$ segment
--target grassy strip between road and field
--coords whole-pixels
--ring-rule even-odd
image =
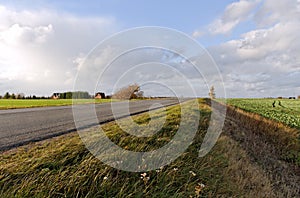
[[[190,121],[194,119],[194,114],[200,111],[201,115],[197,132],[193,142],[183,154],[169,165],[146,173],[136,173],[117,170],[106,165],[88,152],[77,133],[68,134],[45,141],[21,147],[1,154],[0,159],[0,197],[256,197],[273,197],[277,195],[272,188],[271,182],[255,163],[252,163],[247,154],[234,140],[227,136],[221,136],[211,152],[202,158],[198,158],[198,152],[209,124],[211,111],[205,100],[199,99],[199,108],[193,108],[190,101],[183,104],[186,108],[190,108]],[[114,121],[101,126],[108,137],[119,146],[131,151],[147,151],[157,149],[169,142],[177,131],[181,118],[179,105],[166,108],[166,121],[163,126],[154,136],[139,138],[125,133]],[[135,122],[142,125],[149,123],[150,118],[149,113],[133,116]],[[162,119],[164,112],[160,109],[151,113],[154,124]],[[97,130],[97,128],[92,128],[91,130]]]
[[[3,109],[7,109],[26,108],[38,107],[57,106],[61,106],[72,105],[74,101],[74,104],[84,104],[101,103],[114,101],[111,99],[75,99],[73,102],[72,99],[60,99],[56,100],[52,99],[23,99],[25,100],[19,99],[0,99],[0,110]]]
[[[237,139],[249,138],[253,135],[257,135],[261,140],[265,139],[265,144],[269,146],[273,146],[276,151],[272,151],[279,155],[281,160],[294,164],[299,167],[300,165],[300,131],[299,129],[300,123],[300,115],[298,111],[300,104],[298,100],[281,100],[280,107],[277,100],[276,107],[271,107],[274,100],[270,99],[227,99],[227,119],[233,120],[238,125],[243,127],[239,132],[234,132],[233,136],[239,134],[242,130],[246,130],[246,133],[243,133],[243,137]],[[221,105],[225,105],[223,100],[216,100]],[[291,120],[295,120],[294,124],[289,124]],[[292,111],[293,108],[296,111]]]

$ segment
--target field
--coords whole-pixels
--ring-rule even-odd
[[[24,100],[16,99],[0,99],[0,109],[10,109],[23,108],[40,107],[53,106],[57,106],[72,105],[72,99],[61,99],[57,100],[49,99],[28,99]],[[76,99],[74,103],[77,104],[97,103],[109,102],[112,100],[110,99],[95,99],[97,100],[91,99]]]
[[[249,112],[256,113],[267,118],[280,122],[281,122],[291,127],[297,128],[300,129],[300,100],[278,99],[228,99],[227,104],[237,107]],[[273,105],[274,102],[274,107]]]
[[[184,104],[185,108],[189,108],[191,113],[188,118],[192,119],[196,112],[201,112],[198,130],[193,142],[183,154],[170,164],[153,171],[132,173],[115,169],[106,165],[90,154],[81,141],[77,133],[73,133],[41,142],[35,143],[5,152],[0,155],[0,197],[284,197],[297,195],[298,177],[290,174],[294,172],[294,161],[289,162],[290,158],[282,160],[281,155],[274,152],[278,149],[286,148],[288,153],[293,147],[295,136],[291,133],[286,133],[286,129],[281,127],[276,130],[288,137],[283,145],[272,144],[272,140],[279,141],[276,133],[271,132],[266,140],[264,133],[258,136],[245,128],[241,128],[244,122],[250,123],[256,121],[247,115],[234,123],[230,121],[226,121],[223,132],[217,143],[209,154],[201,158],[198,157],[198,152],[209,124],[211,112],[208,100],[199,99],[199,109],[192,108],[188,102]],[[126,133],[113,121],[102,126],[106,134],[114,143],[127,150],[138,151],[147,151],[157,149],[169,142],[177,131],[180,120],[180,106],[167,107],[166,113],[166,121],[161,129],[153,137],[141,138],[135,137]],[[133,116],[134,121],[139,124],[147,124],[149,120],[149,113]],[[164,114],[163,110],[157,110],[153,112],[154,125],[161,120]],[[229,116],[234,117],[235,112],[229,112]],[[97,131],[97,128],[92,128],[87,131]],[[120,120],[126,124],[127,119]],[[266,145],[263,149],[257,150],[257,147],[261,148]],[[262,126],[265,130],[270,127]],[[241,134],[245,132],[250,135]],[[272,161],[266,160],[270,157]],[[247,141],[242,140],[247,137]]]

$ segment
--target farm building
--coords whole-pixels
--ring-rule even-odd
[[[105,97],[105,93],[101,92],[98,92],[95,94],[95,98],[98,99],[104,99]]]
[[[53,93],[51,98],[54,99],[59,99],[60,97],[60,93]]]

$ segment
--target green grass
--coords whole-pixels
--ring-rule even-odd
[[[249,112],[256,113],[267,118],[283,123],[291,127],[300,129],[300,100],[278,99],[228,99],[226,100],[227,104],[234,106]],[[275,106],[274,108],[272,104],[275,100],[276,101]],[[280,106],[279,104],[279,100],[281,104]]]
[[[199,127],[193,143],[180,157],[170,164],[160,169],[147,172],[145,177],[141,176],[142,173],[135,173],[117,170],[106,165],[90,154],[81,141],[77,133],[70,134],[39,143],[36,143],[0,154],[0,197],[221,197],[248,197],[266,194],[272,196],[270,183],[261,171],[251,163],[245,152],[239,147],[237,143],[225,136],[221,137],[211,152],[203,158],[198,158],[198,152],[209,123],[210,109],[202,99],[199,105],[201,115],[199,122]],[[148,138],[138,138],[126,133],[113,121],[102,126],[107,136],[116,144],[125,149],[135,151],[147,151],[159,148],[169,142],[177,131],[181,116],[179,106],[167,107],[166,114],[166,122],[156,135]],[[149,123],[149,113],[133,116],[135,123],[144,124]],[[190,108],[190,120],[192,121],[199,109],[192,108],[189,103],[185,103],[186,108]],[[162,118],[162,110],[158,110],[154,113],[154,124]],[[87,131],[97,131],[96,127]],[[123,122],[127,122],[125,118]]]
[[[53,106],[57,106],[72,105],[72,99],[61,99],[57,100],[49,99],[28,99],[24,100],[14,99],[0,99],[0,109],[8,109],[23,108],[40,107]],[[76,99],[75,101],[74,99],[74,104],[78,104],[97,103],[110,102],[113,100],[109,99]]]

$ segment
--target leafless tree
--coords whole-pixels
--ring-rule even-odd
[[[135,83],[136,84],[129,85],[120,89],[115,93],[113,94],[112,98],[117,99],[123,99],[127,100],[139,98],[143,98],[143,91],[140,90],[140,86],[139,85]]]
[[[211,86],[209,93],[209,95],[211,99],[215,99],[216,97],[215,90],[214,86]]]

